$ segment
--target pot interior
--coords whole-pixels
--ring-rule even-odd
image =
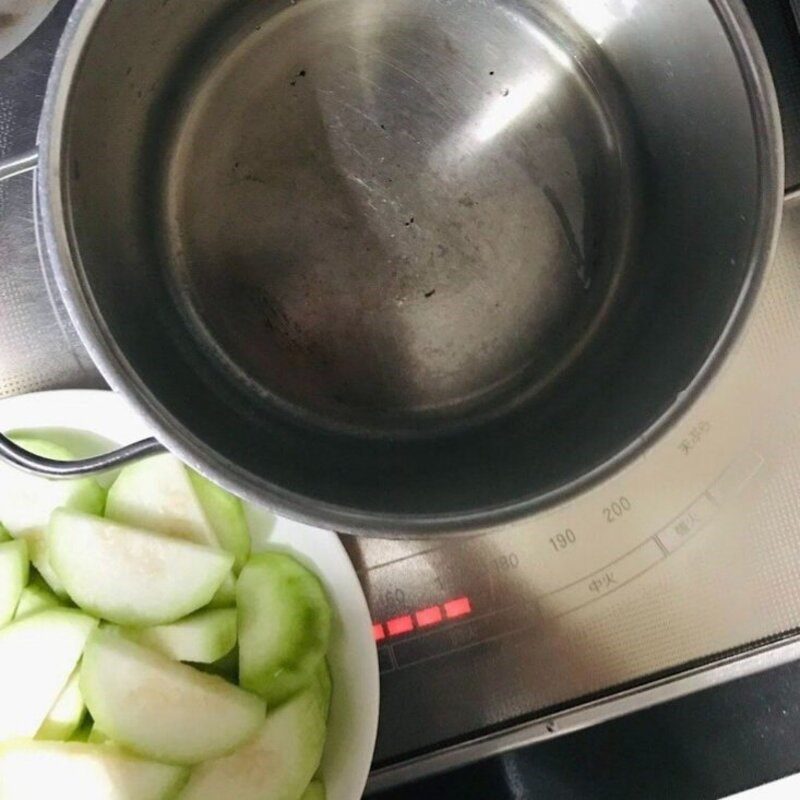
[[[528,512],[578,487],[617,458],[683,398],[735,318],[765,255],[777,211],[768,150],[779,146],[754,93],[752,68],[710,1],[408,0],[210,0],[202,3],[108,0],[85,38],[65,113],[60,176],[73,266],[62,267],[86,306],[77,312],[117,385],[147,387],[140,399],[181,454],[233,485],[282,508],[352,529],[455,528]]]

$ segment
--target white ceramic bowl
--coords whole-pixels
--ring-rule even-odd
[[[369,611],[355,572],[342,544],[334,534],[280,518],[273,523],[273,517],[262,508],[246,504],[255,549],[277,545],[291,551],[319,574],[327,589],[335,610],[335,619],[329,658],[334,687],[327,739],[321,770],[326,785],[328,800],[355,800],[361,796],[369,773],[377,729],[379,701],[379,675]],[[80,457],[95,454],[116,444],[126,444],[151,435],[140,418],[120,396],[108,391],[65,390],[36,393],[0,400],[0,430],[5,432],[23,430],[48,430],[51,436],[69,443]]]

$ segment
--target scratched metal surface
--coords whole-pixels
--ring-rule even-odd
[[[39,256],[34,219],[35,213],[31,174],[19,176],[0,184],[0,310],[0,395],[16,394],[48,388],[99,385],[101,381],[51,292]],[[20,35],[12,38],[8,27],[5,40],[0,36],[0,53],[5,41],[18,44],[0,63],[0,157],[26,151],[34,145],[42,100],[53,52],[71,4],[71,0],[58,4],[54,11],[42,21],[46,3],[29,3],[30,17],[23,13],[23,2],[7,7],[25,34],[33,21],[42,24],[19,44]]]

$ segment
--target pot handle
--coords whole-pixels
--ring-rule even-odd
[[[163,452],[165,448],[153,437],[120,448],[109,453],[85,459],[70,461],[61,461],[38,456],[20,447],[0,433],[0,460],[31,474],[52,479],[61,479],[72,478],[94,474],[121,467],[131,462]]]
[[[156,439],[151,438],[119,448],[113,452],[85,459],[72,461],[60,461],[38,456],[22,448],[0,433],[0,459],[29,473],[48,478],[72,478],[96,473],[120,467],[126,464],[163,451],[163,447]],[[16,157],[0,161],[0,182],[35,169],[38,161],[38,151],[33,150]]]
[[[31,171],[36,168],[38,161],[38,150],[34,149],[18,156],[8,158],[0,161],[0,182],[20,174]]]

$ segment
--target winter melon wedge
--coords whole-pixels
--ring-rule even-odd
[[[48,533],[48,542],[51,563],[72,600],[80,607],[97,616],[121,625],[146,626],[173,622],[207,604],[230,571],[234,557],[223,551],[121,525],[108,520],[74,511],[60,509],[53,513]]]
[[[239,630],[240,680],[243,687],[264,697],[271,708],[309,685],[328,648],[331,624],[331,609],[319,579],[292,557],[282,552],[268,552],[253,556],[242,571],[237,584],[237,605],[239,613]]]
[[[67,800],[172,800],[186,781],[188,771],[184,768],[142,760],[110,746],[81,743],[30,742],[20,741],[0,747],[0,800],[47,800],[52,797]]]
[[[15,613],[14,620],[17,621],[43,610],[60,606],[59,599],[40,575],[34,574],[27,586],[23,588]]]
[[[0,544],[0,629],[9,623],[14,616],[23,590],[28,581],[29,575],[28,547],[24,541],[8,541]]]
[[[85,715],[86,709],[79,687],[80,668],[76,668],[39,730],[35,738],[39,740],[65,741],[71,738],[81,725]]]
[[[21,737],[34,737],[64,689],[80,658],[89,635],[98,626],[96,620],[76,610],[54,609],[41,612],[11,624],[0,631],[0,738],[0,742]]]
[[[159,652],[171,659],[178,661],[210,664],[224,657],[235,647],[237,635],[237,615],[235,609],[212,609],[199,611],[172,624],[145,628],[121,628],[120,631],[129,639]]]
[[[236,603],[236,579],[231,571],[223,581],[219,588],[207,606],[212,609],[229,609],[235,607]]]
[[[131,464],[122,470],[109,491],[106,507],[106,516],[115,521],[204,545],[218,547],[219,542],[209,521],[195,493],[185,467],[180,461],[170,454],[162,454]]]
[[[242,506],[239,500],[186,467],[172,455],[164,454],[147,459],[124,468],[110,489],[105,514],[116,521],[205,545],[221,547],[234,555],[237,571],[244,563],[249,553],[250,539]]]
[[[89,711],[99,728],[112,740],[138,754],[164,762],[190,765],[231,752],[254,735],[264,721],[265,705],[259,698],[214,676],[206,674],[132,642],[112,629],[100,629],[90,638],[81,666],[81,690]]]
[[[70,480],[53,480],[37,477],[5,464],[0,464],[0,519],[10,535],[16,539],[23,539],[28,543],[30,559],[45,580],[57,594],[63,595],[63,589],[49,563],[45,533],[52,511],[63,506],[93,514],[101,514],[105,504],[105,490],[92,478],[81,478]],[[45,440],[11,436],[13,441],[27,450],[38,455],[60,461],[73,459],[73,454],[65,448]]]
[[[326,793],[324,785],[322,781],[316,780],[310,783],[301,797],[300,800],[326,800]]]
[[[320,763],[326,735],[326,727],[316,698],[310,692],[304,692],[269,714],[257,735],[243,746],[226,757],[204,763],[194,769],[187,785],[179,796],[180,800],[220,800],[227,797],[243,800],[297,800],[312,779]]]
[[[250,536],[242,502],[236,497],[194,471],[187,468],[187,472],[196,494],[221,546],[235,556],[235,572],[239,572],[249,558],[251,545]]]

